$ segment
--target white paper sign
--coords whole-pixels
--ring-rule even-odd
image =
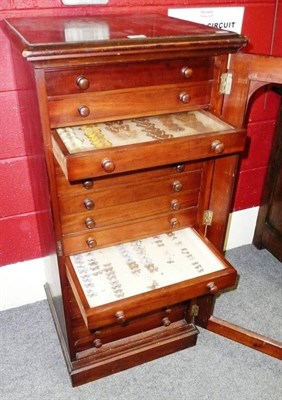
[[[168,16],[173,17],[180,19],[194,22],[199,23],[210,26],[216,28],[234,32],[241,34],[244,11],[244,7],[216,7],[214,8],[188,8],[168,9]]]

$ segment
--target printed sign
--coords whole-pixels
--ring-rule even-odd
[[[215,8],[194,8],[168,9],[168,16],[173,17],[180,19],[194,22],[199,23],[210,26],[216,28],[234,32],[241,34],[244,11],[244,7],[217,7]]]

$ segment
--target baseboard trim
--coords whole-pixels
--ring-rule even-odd
[[[46,299],[46,293],[45,295],[44,285],[46,281],[45,272],[45,267],[55,262],[55,256],[47,256],[49,257],[44,257],[14,264],[7,265],[0,268],[0,311],[17,307],[32,303]]]
[[[3,310],[21,306],[27,304],[46,299],[46,295],[44,289],[44,285],[46,281],[45,274],[45,267],[55,262],[55,256],[41,258],[4,266],[0,268],[0,311]],[[224,249],[227,250],[244,245],[252,243],[256,222],[259,207],[256,207],[234,212],[230,215]]]
[[[173,322],[167,327],[162,326],[105,344],[101,348],[91,350],[77,354],[77,360],[72,363],[73,369],[71,373],[72,386],[78,386],[133,367],[156,359],[196,345],[197,337],[199,332],[194,324],[188,323],[184,320]]]
[[[52,295],[48,284],[47,282],[44,286],[45,291],[50,310],[54,323],[60,343],[62,351],[69,374],[71,374],[73,368],[72,367],[72,363],[69,354],[68,346],[66,342],[57,313],[54,305]]]

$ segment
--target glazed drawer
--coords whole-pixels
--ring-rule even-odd
[[[67,179],[73,181],[87,179],[94,177],[164,165],[212,157],[222,154],[236,153],[243,150],[244,146],[246,133],[244,129],[237,130],[216,118],[212,114],[201,111],[180,113],[130,120],[116,121],[92,125],[81,126],[73,128],[68,127],[52,131],[52,140],[53,152]]]
[[[48,102],[50,125],[53,128],[83,124],[149,115],[154,115],[164,113],[178,112],[196,109],[207,108],[210,102],[211,82],[200,82],[200,83],[164,85],[159,86],[137,87],[139,88],[100,91],[83,94],[63,96],[59,96],[53,99]]]
[[[148,199],[152,199],[161,196],[173,196],[179,193],[190,191],[199,190],[201,182],[202,171],[198,170],[180,174],[174,174],[170,176],[158,179],[153,179],[142,182],[137,181],[124,185],[117,185],[114,190],[110,187],[105,185],[105,190],[96,190],[94,189],[83,195],[67,197],[60,197],[59,200],[60,208],[62,215],[66,215],[80,213],[86,211],[93,211],[110,207]]]
[[[67,258],[66,263],[67,277],[87,328],[91,330],[119,324],[124,324],[134,318],[144,314],[180,303],[184,301],[221,290],[234,284],[236,277],[236,272],[226,260],[220,255],[216,251],[208,241],[200,236],[191,228],[181,229],[181,230],[119,245],[97,250]]]
[[[49,97],[73,94],[85,93],[95,91],[102,91],[158,85],[173,84],[186,82],[207,81],[213,78],[213,57],[198,58],[175,60],[137,62],[139,63],[106,64],[90,66],[86,66],[81,68],[62,70],[46,71],[46,82],[47,94]]]

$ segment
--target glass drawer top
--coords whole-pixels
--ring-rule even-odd
[[[81,254],[71,256],[70,259],[86,298],[90,307],[95,307],[167,286],[225,269],[226,265],[212,251],[191,227],[180,230],[118,245]]]
[[[185,112],[169,114],[157,116],[107,122],[71,127],[58,128],[57,131],[60,137],[70,154],[98,149],[137,144],[139,143],[184,137],[199,134],[213,132],[219,132],[232,129],[232,127],[211,114],[204,111],[193,111],[191,112]]]

